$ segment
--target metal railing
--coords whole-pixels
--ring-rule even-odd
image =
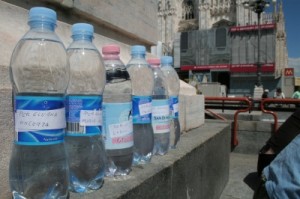
[[[279,111],[280,110],[280,106],[285,105],[289,105],[287,106],[294,105],[294,107],[297,107],[299,104],[300,106],[300,100],[298,99],[279,99],[265,98],[267,99],[262,99],[260,104],[260,108],[263,113],[270,114],[272,115],[274,119],[274,123],[273,132],[275,133],[278,127],[278,117],[276,112],[272,111],[272,108],[274,111],[274,108],[269,105],[273,104],[275,105],[275,108],[279,106]],[[277,109],[275,109],[276,111],[278,108]]]
[[[252,101],[248,99],[250,98],[244,97],[237,97],[233,98],[223,97],[205,97],[205,102],[206,104],[209,100],[210,101],[214,104],[216,103],[214,102],[221,102],[223,106],[223,109],[222,109],[224,112],[225,103],[226,105],[229,101],[229,104],[237,109],[239,109],[235,111],[234,118],[232,132],[232,146],[234,147],[238,145],[237,130],[238,126],[237,122],[238,116],[239,113],[251,111],[252,105]],[[205,108],[207,111],[206,107]]]
[[[278,117],[276,111],[294,111],[297,106],[300,106],[300,99],[274,99],[270,98],[262,99],[253,99],[246,97],[236,97],[232,98],[224,97],[205,97],[205,110],[213,114],[218,118],[224,120],[224,118],[218,114],[212,113],[212,111],[207,108],[214,109],[222,109],[222,113],[226,109],[235,110],[232,131],[232,147],[238,146],[238,138],[237,134],[238,126],[238,117],[239,113],[245,112],[249,112],[249,113],[253,110],[260,110],[264,113],[272,115],[274,119],[274,123],[273,132],[276,132],[278,125]],[[283,105],[288,105],[285,107],[281,106]],[[258,106],[254,105],[258,104]]]
[[[220,119],[224,121],[227,121],[227,119],[219,114],[216,113],[209,109],[205,109],[205,111],[209,114],[210,114],[215,118]]]

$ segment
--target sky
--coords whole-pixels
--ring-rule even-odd
[[[295,69],[296,76],[300,77],[300,0],[281,0],[283,1],[283,5],[285,21],[285,25],[287,36],[287,46],[288,50],[289,64],[288,62],[289,67],[294,67]]]

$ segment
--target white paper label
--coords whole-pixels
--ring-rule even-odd
[[[132,133],[133,129],[132,128],[132,120],[128,120],[130,121],[121,122],[123,123],[113,124],[109,125],[109,127],[110,137],[113,138],[118,137],[122,137],[128,134]]]
[[[147,103],[139,105],[139,111],[141,116],[149,114],[152,112],[152,104],[150,103]]]
[[[152,115],[155,116],[168,116],[169,114],[169,107],[168,105],[164,105],[162,106],[153,106],[152,109]]]
[[[65,108],[61,108],[59,109],[49,110],[43,111],[45,110],[16,110],[15,117],[15,127],[16,131],[33,130],[44,130],[61,129],[66,127],[65,112]]]
[[[176,113],[178,112],[178,104],[173,104],[173,112]]]
[[[101,126],[102,124],[102,111],[100,110],[80,110],[80,126]]]

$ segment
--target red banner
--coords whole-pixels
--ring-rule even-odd
[[[183,71],[194,70],[212,70],[216,69],[217,70],[230,69],[230,64],[219,64],[217,65],[187,65],[181,66],[181,70]]]
[[[185,65],[181,66],[181,71],[185,71],[192,70],[196,71],[211,70],[229,70],[230,72],[237,73],[243,73],[248,72],[253,73],[257,72],[257,65],[255,64],[220,64],[218,65]],[[264,72],[274,72],[275,70],[275,64],[273,63],[269,63],[267,64],[263,64],[261,68],[261,71]]]
[[[250,25],[246,26],[235,26],[230,28],[229,31],[232,32],[248,31],[258,30],[256,29],[258,29],[258,25]],[[259,26],[261,27],[259,28],[264,29],[273,29],[277,26],[274,24],[263,24]]]
[[[257,72],[257,65],[255,64],[232,64],[230,68],[230,71],[234,73],[234,72],[239,73],[243,73],[248,72],[253,73]],[[261,72],[274,72],[275,70],[275,64],[273,63],[269,63],[267,64],[263,64],[261,68]]]

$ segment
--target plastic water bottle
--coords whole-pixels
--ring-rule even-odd
[[[68,48],[67,51],[70,63],[70,82],[67,90],[66,103],[66,116],[67,120],[66,137],[66,144],[70,173],[70,191],[81,193],[91,192],[102,187],[104,177],[106,156],[104,146],[101,129],[102,121],[102,95],[105,85],[105,68],[101,56],[99,52],[92,42],[94,29],[92,25],[83,23],[79,23],[72,26],[72,35],[73,41]]]
[[[173,63],[173,58],[170,56],[163,56],[161,59],[161,69],[164,75],[168,85],[168,91],[170,104],[171,120],[171,127],[170,125],[171,131],[171,136],[170,134],[171,140],[171,145],[170,143],[171,148],[176,148],[177,143],[180,139],[180,127],[179,118],[178,105],[179,101],[180,81],[177,73],[174,69],[172,65]]]
[[[169,104],[168,89],[166,81],[164,76],[160,68],[160,58],[153,58],[147,60],[151,67],[153,71],[154,77],[154,84],[152,106],[152,125],[154,133],[154,142],[153,155],[163,155],[167,153],[169,148],[170,138],[170,122],[169,115],[170,117]]]
[[[58,198],[62,199],[67,198],[68,192],[68,170],[64,143],[65,125],[66,127],[65,114],[64,96],[69,80],[69,67],[66,52],[64,46],[54,31],[56,26],[56,12],[51,9],[40,7],[30,9],[28,22],[30,29],[17,44],[12,55],[10,66],[10,73],[14,91],[14,106],[15,138],[10,162],[9,173],[9,180],[13,198],[31,199],[44,198]]]
[[[152,71],[145,59],[146,50],[144,46],[137,45],[131,47],[131,54],[132,58],[127,65],[127,69],[129,73],[131,79],[132,85],[132,107],[133,123],[134,145],[134,158],[133,163],[134,165],[146,163],[150,161],[152,156],[152,152],[154,143],[154,137],[153,130],[151,125],[152,99],[152,95],[154,83],[154,80]]]
[[[105,148],[108,159],[108,163],[106,172],[106,176],[123,176],[130,173],[133,159],[133,128],[131,111],[132,113],[132,100],[131,93],[132,95],[131,82],[128,73],[124,65],[119,56],[120,50],[120,46],[111,44],[113,45],[107,45],[102,48],[102,52],[106,71],[106,84],[103,96],[103,127],[105,134]]]

